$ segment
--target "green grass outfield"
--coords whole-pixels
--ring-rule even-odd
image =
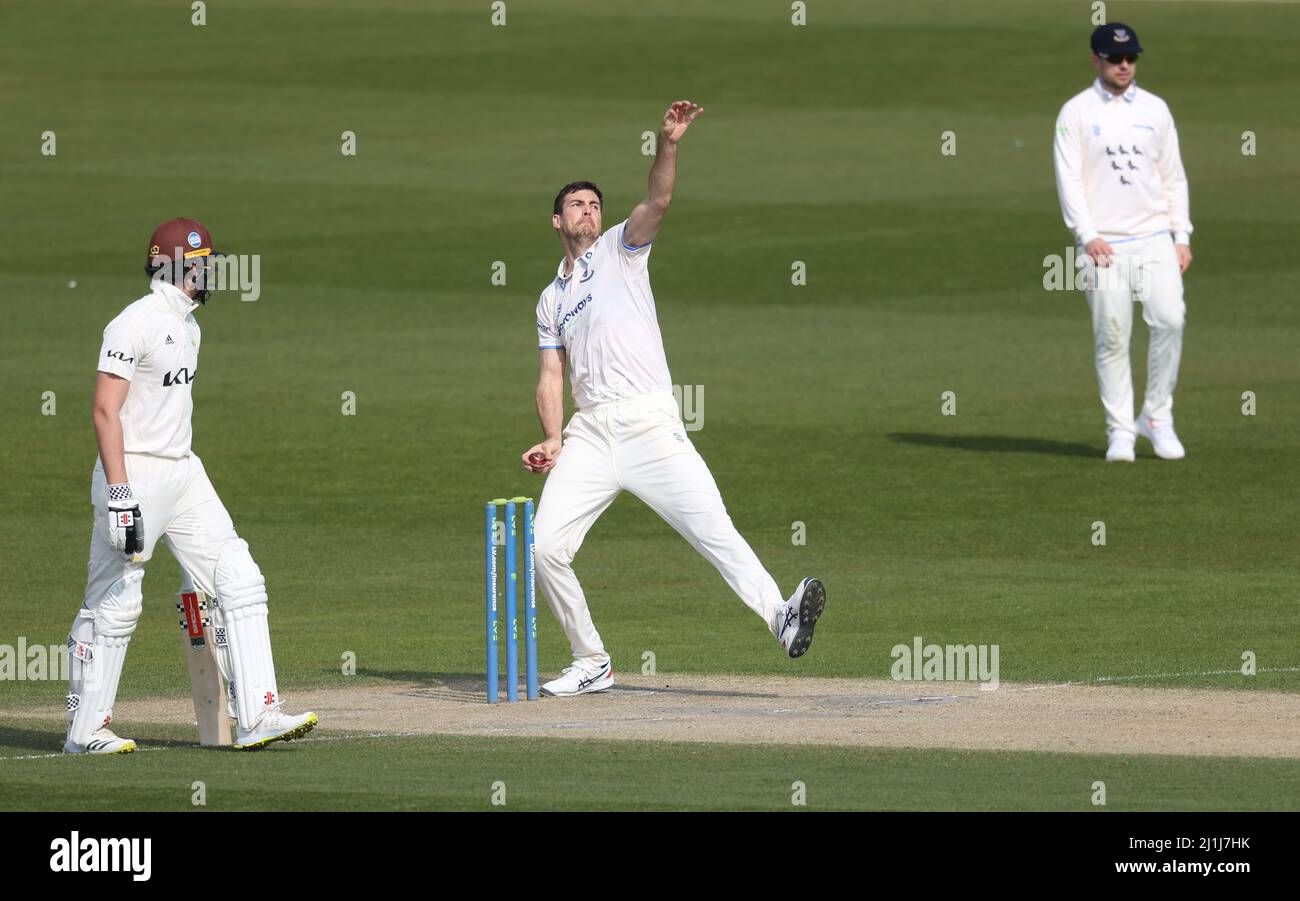
[[[188,729],[144,725],[140,752],[107,759],[65,758],[8,759],[22,734],[0,727],[0,810],[191,810],[201,781],[208,810],[1066,810],[1291,810],[1300,787],[1300,763],[1288,760],[1155,756],[1129,757],[1055,753],[991,753],[928,749],[852,749],[817,746],[742,746],[699,743],[582,741],[500,738],[329,735],[253,754],[194,748]],[[1093,805],[1096,781],[1105,782],[1105,806]]]
[[[789,25],[789,3],[510,3],[506,28],[491,27],[488,4],[263,2],[209,3],[207,26],[190,26],[188,3],[10,3],[0,4],[0,386],[0,482],[10,536],[0,551],[0,644],[62,644],[83,592],[94,442],[88,411],[102,327],[146,288],[140,258],[152,227],[175,214],[204,219],[222,250],[262,254],[262,299],[216,298],[199,316],[204,333],[193,444],[267,577],[278,672],[285,692],[340,683],[343,655],[356,654],[355,684],[482,669],[482,500],[542,490],[518,469],[518,454],[536,440],[533,307],[562,255],[549,223],[551,198],[565,181],[591,177],[606,191],[605,226],[620,222],[646,191],[641,137],[674,98],[706,107],[682,144],[677,192],[649,264],[674,381],[704,387],[704,427],[693,434],[740,529],[787,592],[807,573],[824,578],[830,601],[812,653],[792,664],[706,562],[635,498],[622,497],[593,529],[575,564],[617,669],[653,650],[660,671],[887,677],[895,643],[998,643],[1003,682],[1145,676],[1137,684],[1300,691],[1295,459],[1300,433],[1294,148],[1300,144],[1295,3],[1108,3],[1143,39],[1138,82],[1168,100],[1179,126],[1196,228],[1177,416],[1188,459],[1107,467],[1084,296],[1043,291],[1043,256],[1065,252],[1049,151],[1057,109],[1088,82],[1088,5],[1074,2],[816,2],[804,28]],[[164,552],[145,581],[145,610],[122,681],[122,697],[186,692],[172,603],[177,569]],[[999,755],[915,754],[890,793],[863,783],[846,804],[925,807],[922,761],[933,761],[958,806],[1013,806],[980,781]],[[438,740],[322,744],[225,766],[282,766],[307,757],[356,780],[360,749],[390,752],[395,771]],[[1212,789],[1226,806],[1286,803],[1286,764],[1220,764],[1237,775]],[[1127,762],[1155,807],[1195,803],[1185,790],[1218,763]],[[0,795],[38,771],[50,797],[76,803],[57,760],[0,766]],[[0,708],[62,704],[62,682],[0,682]],[[772,785],[727,783],[715,806],[778,804],[790,777],[772,770]],[[399,803],[379,781],[335,802],[324,788],[301,796],[323,807]],[[541,619],[542,669],[556,673],[568,656],[553,619]],[[482,786],[459,778],[410,804],[470,803]],[[1020,762],[1089,782],[1090,762],[1019,755]],[[189,751],[138,757],[126,766],[187,769],[187,760],[218,760]],[[726,772],[763,751],[696,749]],[[651,784],[629,787],[647,807],[683,804]],[[1066,778],[1034,800],[1059,807],[1078,790]],[[1133,353],[1140,397],[1146,329],[1137,323]],[[828,774],[851,754],[809,751]],[[490,285],[492,261],[508,263],[508,286]],[[939,415],[943,391],[957,392],[957,416]],[[339,154],[341,132],[357,133],[357,156]],[[163,803],[122,787],[121,805]],[[1255,391],[1259,415],[1241,416],[1242,392]],[[42,132],[56,132],[57,157],[40,155]],[[789,284],[793,261],[807,263],[807,286]],[[957,133],[957,155],[939,154],[942,132]],[[1259,154],[1241,155],[1242,132],[1256,132]],[[1244,651],[1257,655],[1259,674],[1239,675]],[[357,416],[340,415],[344,391],[356,392]],[[1106,547],[1090,543],[1095,520],[1107,523]],[[862,752],[861,760],[904,760],[898,752]],[[47,391],[57,395],[57,416],[41,415]],[[594,786],[593,805],[620,803]]]

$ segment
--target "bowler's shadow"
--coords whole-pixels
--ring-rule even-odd
[[[448,697],[481,699],[486,689],[486,674],[482,673],[358,670],[362,674],[399,683],[416,683],[407,693],[414,697],[443,696]],[[662,694],[675,696],[712,697],[777,698],[777,694],[752,690],[696,689],[666,682],[662,685],[633,685],[619,684],[610,690],[610,694]],[[504,692],[506,682],[505,675],[501,673],[499,685]],[[520,681],[520,695],[524,696],[524,683]]]
[[[982,452],[1004,452],[1031,453],[1094,458],[1102,455],[1102,451],[1087,444],[1056,441],[1042,438],[980,435],[946,435],[910,432],[906,433],[891,433],[887,436],[894,441],[922,446]]]

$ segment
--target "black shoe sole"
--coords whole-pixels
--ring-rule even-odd
[[[800,602],[800,610],[799,627],[793,639],[788,653],[791,658],[797,658],[806,653],[812,641],[815,624],[824,611],[826,600],[826,594],[823,584],[817,579],[810,579],[803,592]]]

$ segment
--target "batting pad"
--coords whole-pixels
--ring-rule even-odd
[[[228,645],[231,690],[235,696],[240,729],[251,732],[264,709],[280,705],[269,636],[267,597],[264,578],[243,539],[236,539],[223,546],[215,571],[215,583]]]
[[[113,584],[93,612],[93,621],[83,611],[75,625],[70,646],[74,648],[70,668],[70,712],[72,716],[68,739],[84,747],[93,733],[110,722],[128,644],[141,614],[143,569],[134,570]],[[94,622],[89,642],[74,633],[84,630],[86,621]]]

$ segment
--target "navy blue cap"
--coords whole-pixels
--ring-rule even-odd
[[[1133,29],[1122,23],[1116,22],[1102,25],[1097,27],[1091,35],[1091,50],[1098,55],[1105,55],[1123,53],[1141,53],[1142,49],[1139,43],[1137,34]]]

